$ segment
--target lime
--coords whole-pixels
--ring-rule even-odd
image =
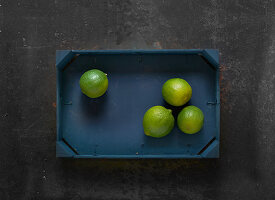
[[[180,112],[178,116],[177,121],[178,126],[181,131],[188,134],[192,134],[196,133],[201,130],[202,127],[204,122],[204,115],[203,113],[198,107],[194,106],[187,106]]]
[[[96,98],[102,96],[106,91],[108,87],[108,81],[107,77],[105,73],[97,69],[91,69],[93,70],[86,71],[81,77],[79,82],[82,93],[83,93],[89,97],[92,98]]]
[[[151,107],[145,114],[143,120],[143,126],[145,135],[158,138],[163,137],[170,133],[174,126],[174,118],[172,114],[172,111],[161,106],[153,106],[155,107]]]
[[[191,98],[192,94],[192,89],[188,82],[183,79],[177,78],[172,78],[174,79],[170,79],[165,82],[162,88],[162,94],[165,101],[171,105],[176,106],[181,106],[188,102]]]

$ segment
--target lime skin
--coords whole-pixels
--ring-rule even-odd
[[[194,106],[187,106],[180,112],[177,118],[177,124],[180,130],[185,133],[189,134],[193,134],[199,132],[203,126],[204,122],[204,115],[203,113],[198,107]]]
[[[165,101],[169,104],[173,106],[181,106],[185,104],[191,99],[192,93],[192,89],[188,82],[183,79],[179,78],[174,78],[167,80],[164,84],[162,88],[162,95]]]
[[[165,136],[169,134],[172,130],[174,126],[175,121],[171,110],[167,109],[162,106],[154,106],[149,109],[145,114],[143,120],[143,126],[145,135],[157,138],[160,138]]]
[[[96,98],[102,96],[106,91],[108,87],[108,79],[105,73],[97,69],[91,69],[93,70],[86,71],[81,77],[79,83],[82,93],[91,98]]]

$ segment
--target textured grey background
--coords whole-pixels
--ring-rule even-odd
[[[237,1],[145,0],[141,1],[127,0],[92,0],[88,1],[58,0],[0,0],[0,111],[0,200],[41,199],[152,199],[192,199],[196,200],[221,199],[225,200],[240,199],[275,199],[275,96],[275,1]],[[55,49],[135,49],[137,48],[149,49],[153,48],[176,49],[201,48],[216,48],[220,50],[221,72],[221,158],[216,160],[71,160],[55,158],[56,121],[55,112],[56,87],[55,56]]]

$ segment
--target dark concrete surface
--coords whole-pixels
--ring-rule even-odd
[[[275,1],[225,1],[157,0],[153,1],[115,0],[54,0],[47,1],[39,0],[0,0],[0,111],[0,200],[43,199],[108,199],[142,199],[146,200],[169,199],[201,200],[220,199],[224,200],[241,199],[257,200],[275,199],[275,72]],[[221,72],[221,159],[211,160],[86,160],[56,159],[55,154],[56,124],[56,94],[55,49],[149,49],[153,48],[176,49],[203,48],[216,48],[220,50]]]

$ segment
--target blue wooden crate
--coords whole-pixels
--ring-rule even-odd
[[[57,157],[93,158],[219,158],[220,106],[219,73],[219,61],[218,50],[206,50],[78,50],[62,50],[56,52],[57,82],[57,136],[56,153]],[[184,134],[178,128],[176,124],[172,132],[166,137],[157,139],[146,136],[143,132],[142,122],[144,113],[152,106],[161,105],[173,109],[173,114],[176,120],[178,112],[184,107],[173,107],[164,102],[161,92],[162,86],[165,81],[175,77],[186,79],[193,89],[192,97],[188,105],[195,105],[203,111],[205,118],[203,129],[199,133],[192,135]],[[79,79],[84,72],[93,68],[97,68],[108,74],[109,86],[106,94],[96,99],[91,99],[82,94],[79,85]]]

